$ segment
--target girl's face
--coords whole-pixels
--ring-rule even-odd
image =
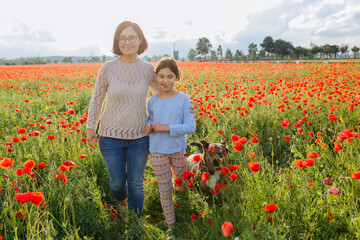
[[[171,68],[163,68],[156,74],[156,78],[158,86],[160,92],[166,93],[171,92],[174,90],[174,85],[175,83],[178,79],[176,75],[169,69]]]
[[[122,51],[123,56],[132,56],[137,55],[137,52],[141,43],[141,41],[136,33],[132,27],[127,27],[120,33],[119,40],[119,46],[121,53]]]

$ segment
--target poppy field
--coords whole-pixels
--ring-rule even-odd
[[[189,95],[193,102],[197,124],[196,132],[188,137],[188,142],[205,139],[209,142],[219,142],[224,138],[230,151],[227,163],[217,169],[225,181],[217,184],[211,196],[207,198],[199,193],[191,172],[187,172],[175,182],[186,186],[182,191],[176,192],[174,199],[177,222],[174,232],[179,239],[360,239],[360,64],[356,62],[326,64],[322,63],[279,64],[269,63],[209,63],[179,62],[181,79],[176,85],[176,89]],[[97,73],[102,64],[60,64],[58,65],[0,66],[0,239],[166,239],[167,228],[160,204],[159,190],[149,160],[147,165],[145,177],[145,199],[143,216],[139,221],[135,215],[119,208],[109,189],[107,172],[98,147],[94,150],[87,145],[86,138],[87,109],[93,92]],[[209,174],[203,174],[202,181],[209,181]],[[189,147],[187,153],[194,152],[197,148]]]

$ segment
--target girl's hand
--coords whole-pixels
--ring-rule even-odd
[[[170,132],[170,130],[169,125],[157,123],[153,123],[155,124],[152,124],[153,131],[158,132]]]
[[[188,112],[192,113],[195,113],[195,109],[194,111],[195,107],[193,106],[189,107],[190,111]]]
[[[148,124],[145,129],[145,133],[148,135],[149,135],[153,132],[153,128],[151,124]]]
[[[94,149],[95,149],[95,145],[93,144],[97,144],[97,138],[95,130],[91,129],[87,129],[87,141],[90,147]]]

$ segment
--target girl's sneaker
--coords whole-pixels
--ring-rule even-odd
[[[171,227],[169,227],[166,233],[167,237],[167,240],[176,239],[176,238],[173,232],[174,228],[173,226]]]

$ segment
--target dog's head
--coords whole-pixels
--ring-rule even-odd
[[[226,165],[229,152],[229,150],[227,146],[224,138],[222,138],[220,143],[210,143],[205,140],[200,141],[203,147],[204,160],[206,162],[210,161],[213,166],[215,169],[220,167]]]

